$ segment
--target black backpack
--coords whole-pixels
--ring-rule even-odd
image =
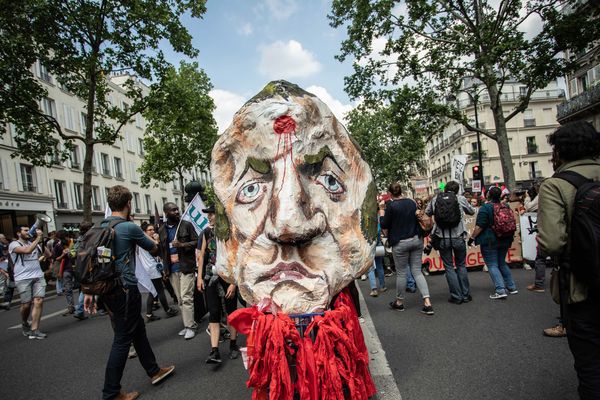
[[[570,269],[578,280],[584,282],[592,289],[600,290],[600,182],[589,179],[573,171],[564,171],[554,174],[555,177],[565,180],[574,186],[577,190],[573,208],[570,236],[571,249],[570,256]]]
[[[112,220],[104,227],[92,227],[83,237],[77,250],[75,266],[76,266],[76,273],[81,285],[81,290],[86,294],[99,295],[108,293],[116,287],[120,285],[120,273],[116,267],[115,258],[115,232],[114,227],[125,220],[120,219],[118,220]]]
[[[460,222],[462,217],[457,197],[454,192],[445,192],[438,194],[434,208],[434,212],[435,224],[442,229],[450,229],[456,227]]]

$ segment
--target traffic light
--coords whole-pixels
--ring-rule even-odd
[[[480,169],[478,165],[476,165],[472,167],[473,180],[481,180],[481,173]]]

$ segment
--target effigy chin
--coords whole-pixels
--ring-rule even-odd
[[[234,116],[232,124],[219,138],[213,149],[211,167],[216,203],[217,272],[226,281],[237,284],[241,295],[252,307],[238,311],[229,317],[230,323],[248,337],[248,386],[254,388],[253,399],[337,399],[341,398],[366,399],[376,392],[368,370],[368,354],[352,300],[346,287],[372,266],[377,232],[377,194],[370,168],[344,127],[321,100],[293,84],[283,81],[273,81],[246,103]],[[293,358],[294,369],[287,366]]]

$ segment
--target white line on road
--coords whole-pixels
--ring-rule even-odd
[[[362,315],[365,321],[361,324],[363,328],[363,332],[366,345],[369,351],[370,361],[369,367],[377,389],[376,399],[381,400],[402,400],[401,395],[391,370],[374,325],[364,298],[360,289],[358,289],[360,299]]]
[[[61,315],[67,311],[67,309],[64,309],[44,316],[39,320],[41,321],[60,315]],[[21,328],[23,326],[20,324],[7,328],[10,330]]]

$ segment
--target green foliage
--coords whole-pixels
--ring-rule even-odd
[[[336,57],[341,61],[353,58],[354,74],[345,78],[345,89],[351,97],[377,101],[387,101],[408,82],[425,97],[433,96],[442,99],[463,89],[463,78],[470,77],[488,93],[495,124],[494,132],[479,130],[498,142],[506,181],[514,186],[514,177],[506,133],[506,122],[526,109],[533,91],[544,87],[573,68],[573,63],[558,55],[568,49],[576,53],[600,36],[600,17],[559,11],[565,4],[576,4],[575,0],[488,1],[484,0],[415,0],[407,1],[333,0],[330,22],[333,27],[346,27],[348,37],[341,43],[341,53]],[[505,117],[501,97],[504,84],[514,78],[526,86],[526,92],[519,102]],[[430,102],[423,105],[435,107],[430,111],[456,119],[471,130],[475,130],[454,106],[441,107]],[[530,16],[542,18],[542,32],[530,37],[523,33],[524,23]]]
[[[424,143],[436,129],[442,128],[446,120],[430,115],[429,110],[422,108],[422,103],[433,102],[432,98],[422,98],[419,93],[406,87],[397,92],[391,103],[373,102],[366,102],[351,111],[348,115],[348,128],[352,136],[361,148],[364,156],[371,167],[379,189],[383,190],[388,187],[390,183],[398,181],[405,182],[413,175],[423,169],[422,161],[424,152]]]
[[[169,183],[174,178],[181,179],[184,172],[195,169],[206,170],[209,166],[211,150],[217,138],[217,126],[212,114],[215,108],[214,102],[209,95],[212,86],[208,77],[203,70],[199,69],[197,63],[182,63],[177,71],[173,66],[167,70],[160,83],[151,92],[147,99],[149,105],[143,114],[149,122],[144,139],[145,159],[140,169],[142,185],[148,186],[152,180]]]
[[[203,200],[206,206],[211,205],[215,205],[217,201],[217,199],[216,194],[215,194],[213,185],[209,182],[208,181],[204,189],[204,196]]]
[[[110,89],[107,78],[112,72],[127,72],[139,78],[149,80],[162,76],[167,66],[161,49],[167,41],[174,50],[191,57],[197,54],[191,43],[191,35],[181,23],[181,18],[185,13],[198,18],[205,12],[205,0],[22,0],[16,1],[0,0],[0,67],[0,123],[14,123],[16,130],[18,148],[13,156],[19,156],[37,165],[47,165],[53,163],[44,156],[58,153],[63,160],[74,141],[83,142],[85,150],[84,165],[84,219],[91,220],[91,173],[94,145],[99,143],[112,144],[118,139],[121,128],[147,106],[141,86],[129,79],[124,85],[131,103],[124,109],[109,102]],[[40,108],[40,101],[48,95],[44,85],[36,80],[32,72],[36,60],[40,60],[62,89],[82,99],[86,105],[86,131],[84,137],[63,132],[55,116]]]

